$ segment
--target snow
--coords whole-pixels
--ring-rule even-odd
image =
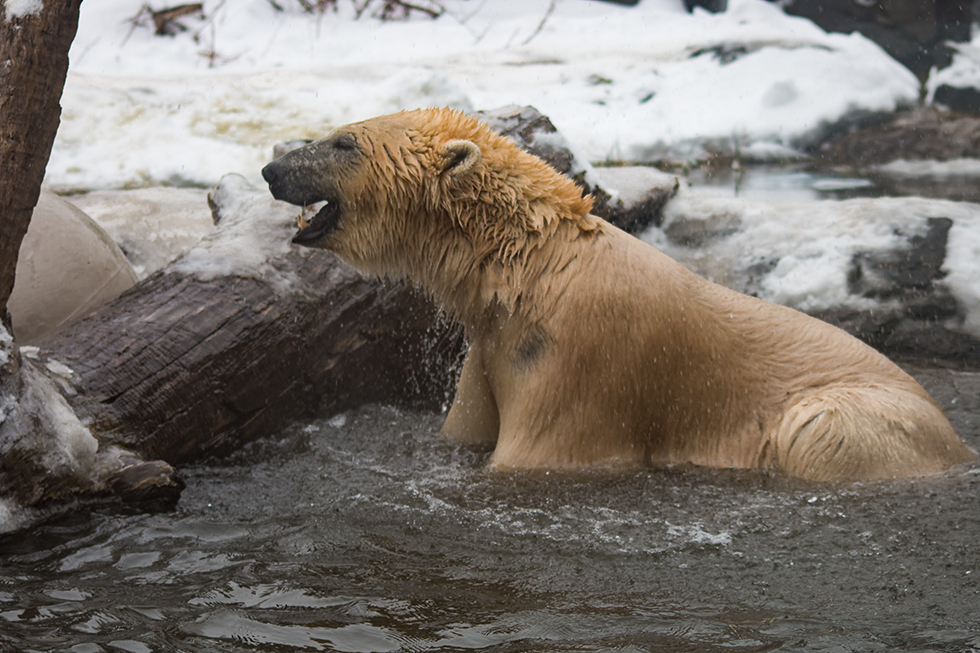
[[[234,275],[264,278],[278,288],[287,289],[292,280],[274,268],[271,263],[274,259],[284,256],[289,252],[291,238],[296,229],[296,217],[301,209],[274,200],[264,187],[256,187],[243,177],[233,174],[224,177],[210,195],[210,201],[220,209],[221,220],[215,228],[174,262],[171,269],[205,280]]]
[[[65,378],[70,378],[74,375],[74,371],[66,365],[55,359],[50,359],[45,363],[45,367],[54,374],[61,376]]]
[[[6,21],[10,21],[14,19],[21,19],[29,15],[34,16],[39,16],[43,9],[43,4],[42,0],[6,0],[4,4],[5,8]]]
[[[954,221],[948,236],[947,259],[943,268],[947,273],[944,281],[963,308],[966,314],[964,328],[975,336],[980,338],[980,221]]]
[[[37,511],[30,509],[25,509],[12,499],[5,497],[0,497],[0,534],[10,533],[18,530],[34,522],[37,516]]]
[[[724,285],[738,285],[725,276],[760,263],[760,252],[768,259],[779,261],[771,271],[759,274],[757,291],[760,298],[808,312],[839,308],[876,309],[875,301],[849,292],[847,277],[855,253],[900,247],[906,235],[922,233],[928,218],[945,217],[952,221],[943,269],[946,274],[942,282],[965,312],[963,322],[951,326],[980,338],[980,205],[924,198],[886,198],[792,202],[777,202],[713,196],[682,188],[666,207],[663,225],[644,234],[643,238],[668,255],[691,266],[706,277]],[[679,244],[668,235],[686,222],[694,223],[698,234],[708,234],[707,241],[692,250]]]
[[[82,425],[72,409],[52,383],[37,382],[33,391],[39,394],[36,406],[43,413],[41,418],[47,425],[47,433],[55,433],[55,439],[47,444],[50,448],[44,460],[47,469],[57,470],[66,467],[79,476],[88,476],[92,472],[99,443],[86,426]]]
[[[2,425],[16,405],[16,397],[8,394],[0,394],[0,425]]]
[[[954,51],[953,61],[951,65],[941,70],[933,70],[926,83],[927,101],[932,103],[937,89],[943,85],[959,88],[967,87],[980,88],[980,35],[976,35],[970,43],[947,43]]]
[[[596,183],[608,193],[613,201],[618,200],[627,206],[634,206],[644,201],[648,197],[652,190],[660,189],[666,191],[673,188],[679,184],[677,176],[662,172],[654,168],[643,166],[628,166],[603,168],[593,171],[598,177],[597,181],[589,180],[592,185]]]
[[[954,177],[980,177],[980,160],[959,158],[945,161],[926,160],[912,161],[900,159],[874,167],[875,171],[891,177],[904,177],[920,179],[928,178],[937,179],[946,179]]]
[[[712,151],[738,151],[759,159],[794,157],[830,124],[866,112],[889,111],[917,101],[919,86],[915,77],[862,35],[831,35],[763,0],[730,0],[727,13],[686,12],[680,0],[644,0],[635,8],[582,0],[560,0],[541,26],[551,0],[444,0],[446,13],[435,21],[416,12],[410,20],[383,22],[366,14],[355,20],[352,1],[337,0],[337,10],[311,17],[293,0],[279,1],[286,10],[278,13],[268,0],[204,1],[204,15],[180,18],[188,30],[172,37],[155,36],[147,16],[134,27],[138,5],[130,0],[85,0],[72,52],[61,126],[48,168],[47,185],[59,191],[170,185],[212,186],[226,172],[255,179],[278,141],[320,136],[339,125],[384,113],[427,106],[491,109],[512,104],[536,106],[590,162],[696,158]]]
[[[9,355],[8,351],[13,341],[12,335],[8,332],[4,326],[0,323],[0,367],[6,365],[9,359]]]
[[[0,394],[0,426],[9,418],[15,425],[4,432],[0,447],[13,461],[27,469],[39,468],[38,476],[57,479],[64,491],[72,486],[84,487],[94,485],[99,444],[88,428],[82,424],[55,384],[29,364],[21,366],[21,381],[20,396]],[[11,532],[32,523],[37,516],[37,511],[22,506],[10,496],[0,497],[0,533]]]

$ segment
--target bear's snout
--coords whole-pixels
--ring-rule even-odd
[[[262,175],[275,199],[304,207],[326,202],[309,221],[303,224],[293,239],[293,243],[310,246],[318,246],[317,243],[333,232],[336,228],[341,215],[339,198],[336,194],[310,181],[311,177],[316,178],[316,172],[305,159],[290,153],[264,166]]]
[[[280,159],[267,164],[262,170],[262,175],[269,187],[271,193],[275,199],[296,205],[303,206],[312,204],[323,198],[313,198],[309,191],[304,191],[301,184],[296,183],[298,176],[290,165]]]
[[[261,172],[268,185],[272,194],[276,199],[300,206],[307,206],[330,199],[335,193],[330,192],[329,185],[323,185],[323,179],[329,176],[330,166],[323,161],[315,144],[290,152],[266,165]]]

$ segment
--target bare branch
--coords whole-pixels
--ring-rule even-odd
[[[527,45],[541,32],[546,22],[555,9],[556,8],[557,0],[551,0],[551,1],[547,10],[539,24],[533,33],[524,41],[522,45]]]
[[[198,3],[185,4],[157,11],[151,11],[152,18],[155,26],[155,35],[167,35],[171,36],[187,29],[177,21],[178,18],[192,14],[203,14],[202,8],[202,4]],[[143,5],[148,9],[148,5]]]

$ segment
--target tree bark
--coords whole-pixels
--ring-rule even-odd
[[[81,0],[49,0],[38,4],[38,10],[18,15],[4,1],[0,37],[0,66],[0,204],[0,293],[0,317],[6,313],[6,304],[13,286],[19,248],[38,198],[46,166],[60,121],[61,110],[60,103],[68,68],[68,52],[77,29]]]
[[[173,270],[161,271],[103,309],[96,317],[83,321],[43,343],[42,361],[56,360],[71,369],[75,413],[97,433],[102,445],[120,445],[146,459],[161,459],[173,465],[229,454],[255,438],[266,436],[299,419],[334,414],[365,403],[382,401],[414,406],[437,407],[451,397],[453,360],[462,350],[461,333],[423,295],[406,283],[384,283],[361,276],[332,254],[320,250],[292,251],[278,264],[295,273],[294,287],[285,295],[264,280],[232,276],[206,281]]]

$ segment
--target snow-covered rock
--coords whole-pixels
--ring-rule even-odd
[[[980,39],[967,43],[950,45],[955,52],[951,66],[933,71],[927,81],[927,102],[939,105],[961,113],[980,115]]]
[[[643,238],[705,277],[739,291],[794,308],[835,323],[890,354],[980,361],[980,205],[918,198],[893,198],[806,202],[772,202],[707,196],[684,189],[666,205],[663,224],[644,233]]]
[[[213,230],[214,226],[207,200],[207,191],[203,189],[156,187],[150,188],[110,191],[99,191],[72,196],[68,199],[94,219],[120,247],[141,280],[164,267]]]

